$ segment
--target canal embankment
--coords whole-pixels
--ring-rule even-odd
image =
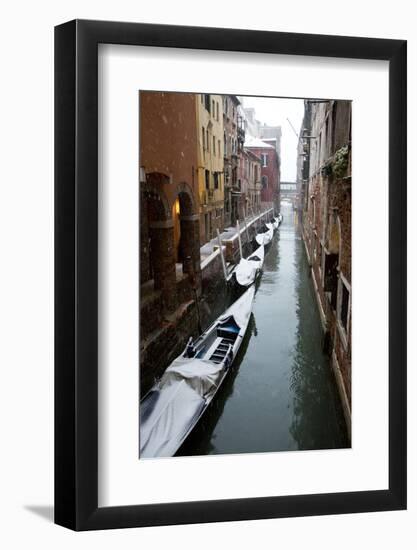
[[[255,235],[265,222],[269,221],[273,216],[273,210],[270,205],[265,205],[263,209],[249,216],[240,224],[227,228],[219,235],[200,248],[200,265],[194,278],[184,272],[178,263],[176,274],[176,300],[179,305],[174,311],[167,313],[163,305],[162,292],[154,290],[152,280],[141,286],[140,373],[140,393],[142,397],[163,373],[167,367],[179,354],[185,346],[190,336],[194,338],[214,320],[223,311],[233,295],[232,290],[225,280],[223,261],[226,267],[226,275],[228,279],[240,258],[240,245],[244,257],[252,252]]]

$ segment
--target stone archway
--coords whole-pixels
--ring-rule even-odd
[[[174,255],[179,263],[182,263],[182,271],[185,273],[196,275],[200,272],[200,232],[199,215],[197,211],[194,197],[191,189],[187,183],[183,182],[178,185],[175,199],[173,203],[172,210],[174,230]]]
[[[166,183],[169,178],[163,174],[153,173],[147,175],[147,180],[145,184],[141,184],[140,209],[141,216],[140,229],[140,260],[141,286],[152,281],[154,290],[161,292],[163,305],[166,310],[171,311],[176,308],[176,297],[175,286],[176,282],[175,269],[175,262],[173,246],[173,222],[168,201],[164,192],[160,188],[162,183]]]

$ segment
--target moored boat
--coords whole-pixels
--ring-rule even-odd
[[[260,245],[248,258],[242,258],[236,268],[234,272],[236,281],[239,285],[244,286],[248,286],[254,282],[257,276],[260,272],[262,268],[264,262],[265,252],[264,245]]]
[[[238,351],[248,326],[255,292],[254,284],[216,320],[195,342],[190,339],[183,353],[172,362],[160,380],[144,397],[140,405],[140,457],[145,458],[173,456],[185,440],[210,404],[228,372]]]
[[[255,238],[256,242],[260,245],[266,246],[267,245],[271,242],[273,235],[273,231],[274,231],[272,227],[267,227],[266,223],[263,228],[256,234]]]
[[[266,223],[265,225],[270,229],[272,228],[274,230],[278,229],[283,219],[282,214],[278,214],[278,216],[274,217],[271,221],[270,223]]]

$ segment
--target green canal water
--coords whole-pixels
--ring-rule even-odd
[[[177,455],[218,454],[340,448],[347,447],[348,443],[342,411],[328,358],[322,351],[320,321],[303,243],[297,228],[292,207],[283,203],[281,211],[284,219],[272,242],[265,258],[264,269],[258,285],[249,327],[232,369],[210,406]]]

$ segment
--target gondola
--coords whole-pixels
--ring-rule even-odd
[[[265,225],[266,225],[268,229],[272,229],[274,231],[278,228],[279,224],[278,219],[274,218],[273,218],[270,223],[266,223]]]
[[[264,262],[265,252],[264,245],[260,245],[248,258],[242,258],[236,268],[234,272],[235,279],[238,284],[242,286],[246,287],[253,283],[260,272],[262,268]]]
[[[267,227],[266,223],[261,230],[256,234],[255,239],[259,246],[260,245],[266,246],[271,242],[273,235],[274,231],[272,227]]]
[[[270,221],[272,222],[268,223],[265,224],[268,229],[272,229],[271,228],[275,231],[279,227],[282,222],[283,218],[282,214],[277,214],[279,215],[275,217]]]
[[[164,457],[173,456],[185,440],[208,407],[227,374],[238,351],[248,326],[255,292],[254,284],[216,320],[195,342],[190,339],[183,353],[172,362],[160,380],[145,396],[140,404],[140,458]]]

